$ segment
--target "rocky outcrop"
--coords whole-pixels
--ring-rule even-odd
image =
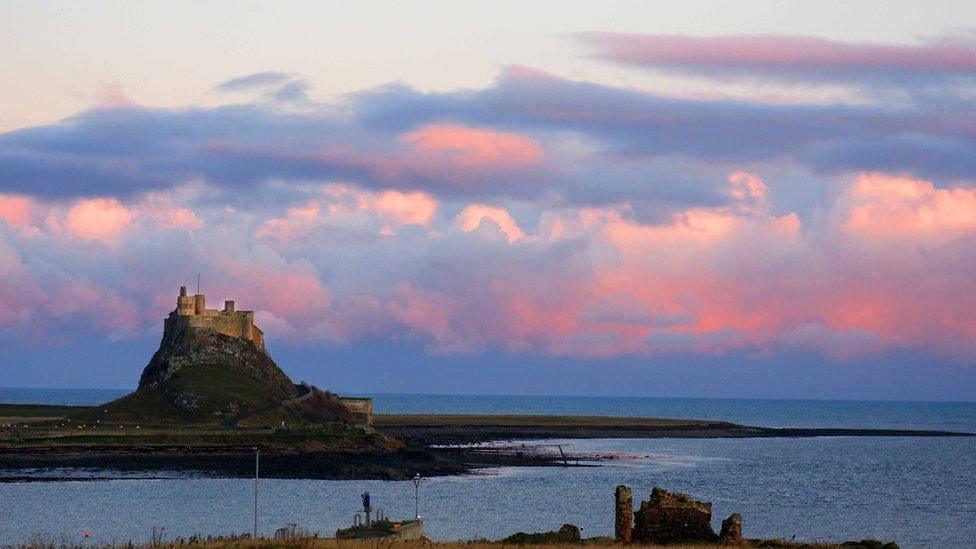
[[[622,485],[617,485],[615,492],[615,542],[624,544],[630,543],[632,539],[633,519],[633,514],[632,493],[629,487]]]
[[[152,389],[164,385],[185,368],[201,364],[218,365],[242,376],[256,380],[266,387],[270,397],[282,400],[295,396],[296,390],[293,383],[264,350],[259,348],[250,340],[230,336],[207,330],[187,329],[175,334],[164,333],[160,346],[142,373],[138,390]]]
[[[129,395],[99,407],[97,419],[103,422],[151,424],[212,424],[227,427],[268,426],[310,426],[335,423],[355,424],[355,417],[334,395],[305,386],[297,387],[275,363],[265,350],[257,346],[251,339],[231,336],[208,328],[180,326],[172,323],[167,325],[159,347],[142,373],[138,389]]]
[[[743,543],[742,532],[742,520],[740,514],[736,513],[730,516],[722,522],[719,538],[719,543],[726,545],[737,545]]]
[[[581,532],[578,526],[570,524],[564,524],[558,531],[554,531],[537,533],[529,533],[519,532],[501,540],[501,543],[518,544],[545,544],[578,543],[581,541]]]
[[[711,503],[694,500],[685,494],[674,493],[658,488],[653,488],[649,501],[642,501],[639,509],[635,515],[635,524],[632,536],[632,542],[644,544],[665,544],[691,542],[716,542],[718,538],[711,526]]]

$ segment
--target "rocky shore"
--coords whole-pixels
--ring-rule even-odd
[[[76,480],[96,480],[136,476],[140,478],[166,478],[179,475],[196,475],[212,477],[251,477],[254,473],[254,448],[249,446],[60,446],[43,448],[0,449],[0,482]],[[523,446],[496,446],[491,448],[473,447],[431,448],[408,447],[388,452],[294,452],[271,449],[262,450],[260,468],[262,477],[289,479],[359,479],[404,480],[418,473],[425,477],[466,474],[478,469],[505,466],[537,466],[586,467],[600,456],[565,455]]]

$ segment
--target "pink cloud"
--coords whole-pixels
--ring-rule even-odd
[[[368,207],[405,225],[414,224],[426,226],[430,225],[437,210],[438,205],[436,200],[426,193],[418,191],[405,193],[394,190],[387,190],[376,196],[373,204]]]
[[[976,190],[960,187],[949,189],[936,188],[932,182],[909,177],[875,173],[861,175],[841,200],[838,213],[844,216],[840,221],[847,231],[867,236],[891,236],[906,235],[951,237],[960,233],[976,230]]]
[[[115,82],[102,82],[93,96],[93,98],[98,107],[105,108],[115,108],[135,104],[125,93],[125,88],[121,83]]]
[[[401,141],[413,146],[417,152],[425,155],[434,160],[448,162],[459,167],[475,168],[488,167],[516,167],[536,164],[542,160],[543,150],[537,141],[517,134],[455,125],[431,125],[401,136]]]
[[[69,209],[66,218],[66,226],[69,232],[82,238],[106,241],[114,240],[123,231],[131,225],[136,213],[113,198],[92,198],[80,200]]]
[[[173,193],[152,193],[143,198],[135,208],[137,215],[154,219],[160,228],[167,229],[177,229],[198,230],[204,226],[203,222],[192,209],[177,204],[174,199]]]
[[[9,225],[17,227],[22,227],[31,223],[32,219],[30,211],[33,201],[31,198],[25,196],[4,194],[0,194],[0,218],[4,219]]]
[[[408,283],[400,283],[395,289],[394,296],[387,308],[393,319],[409,329],[433,338],[440,349],[449,348],[454,352],[467,352],[481,350],[462,343],[463,339],[452,325],[453,319],[457,317],[459,304],[450,296],[427,289],[417,288]]]
[[[767,187],[763,181],[758,177],[747,172],[740,171],[732,174],[728,177],[729,187],[726,193],[741,206],[749,210],[761,210],[767,207],[766,201]]]
[[[496,227],[498,231],[504,235],[510,243],[525,238],[525,234],[506,209],[482,204],[473,204],[464,208],[457,216],[454,221],[455,227],[464,232],[476,231],[486,221]]]
[[[643,220],[627,202],[605,206],[540,208],[519,225],[506,208],[485,204],[449,204],[462,209],[454,219],[437,218],[440,204],[425,193],[394,190],[370,191],[343,183],[312,188],[312,198],[279,211],[262,206],[226,213],[221,205],[188,208],[170,196],[144,197],[127,204],[95,197],[68,205],[2,197],[3,218],[45,231],[44,239],[0,224],[0,325],[57,328],[79,324],[120,337],[146,330],[172,307],[172,295],[159,300],[153,291],[193,263],[214,281],[204,286],[215,307],[225,297],[267,316],[268,328],[281,338],[332,343],[371,338],[419,339],[434,353],[479,353],[491,348],[517,353],[596,357],[666,353],[774,352],[816,349],[842,360],[892,351],[913,350],[970,360],[976,344],[976,279],[969,274],[976,269],[976,190],[963,186],[943,188],[928,180],[876,172],[837,182],[820,212],[803,216],[774,207],[776,183],[752,172],[734,171],[725,180],[726,205],[678,209],[665,219]],[[163,227],[190,228],[192,235],[180,234],[179,259],[156,235]],[[77,251],[79,236],[121,244]],[[437,231],[449,224],[452,231],[475,233],[492,244]],[[129,243],[137,242],[145,255],[134,259]],[[405,224],[425,230],[396,231]]]
[[[795,35],[747,35],[708,37],[656,34],[583,33],[578,36],[587,44],[595,49],[599,57],[615,62],[644,66],[728,69],[798,71],[823,71],[840,69],[859,70],[893,70],[932,73],[976,74],[976,48],[971,41],[946,40],[918,45],[897,45],[843,42],[824,38]]]
[[[140,312],[135,302],[121,296],[116,289],[102,287],[97,283],[67,277],[63,277],[48,295],[47,299],[36,304],[45,311],[45,318],[51,318],[85,316],[93,323],[91,329],[105,331],[110,338],[126,337],[132,335],[140,325]]]
[[[429,228],[437,211],[438,201],[423,191],[403,192],[391,189],[376,193],[345,184],[330,184],[325,187],[321,198],[311,200],[301,205],[288,208],[284,215],[266,220],[255,232],[256,238],[273,240],[280,243],[299,242],[307,239],[314,228],[329,226],[360,226],[364,228],[379,225],[378,233],[384,236],[392,235],[397,227],[405,225],[420,225]]]
[[[287,209],[284,216],[270,219],[263,223],[254,234],[258,238],[270,238],[281,241],[291,241],[305,238],[313,227],[319,224],[320,206],[313,200],[301,206],[292,207]]]

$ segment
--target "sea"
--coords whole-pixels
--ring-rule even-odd
[[[391,518],[411,518],[417,504],[427,535],[436,540],[496,539],[514,533],[553,530],[567,522],[581,526],[584,536],[613,535],[613,488],[620,483],[631,486],[637,499],[646,499],[655,485],[713,502],[713,526],[733,512],[742,514],[744,535],[810,541],[835,541],[871,538],[897,542],[901,547],[976,547],[976,438],[839,437],[756,439],[604,439],[524,441],[517,444],[613,457],[593,463],[594,467],[520,467],[489,469],[469,475],[422,479],[416,487],[412,481],[340,481],[260,479],[257,512],[260,534],[268,536],[289,522],[325,536],[353,522],[363,491],[369,491],[374,505]],[[115,477],[102,480],[0,483],[0,546],[39,540],[97,545],[149,542],[154,528],[163,530],[164,539],[249,532],[254,520],[254,479],[213,479],[172,472],[152,478],[87,471],[63,471],[66,475]],[[767,427],[828,427],[944,430],[976,433],[976,402],[922,402],[464,395],[373,394],[377,413],[572,414],[714,419]],[[0,403],[96,404],[120,396],[127,391],[0,388]]]

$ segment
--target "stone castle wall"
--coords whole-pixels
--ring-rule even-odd
[[[260,349],[264,350],[264,341],[263,332],[254,325],[254,311],[237,311],[233,301],[226,301],[224,310],[206,309],[205,295],[201,294],[190,296],[186,294],[186,287],[181,287],[176,309],[171,312],[165,323],[165,332],[172,334],[188,329],[202,329],[211,330],[232,337],[242,338],[250,340]]]

